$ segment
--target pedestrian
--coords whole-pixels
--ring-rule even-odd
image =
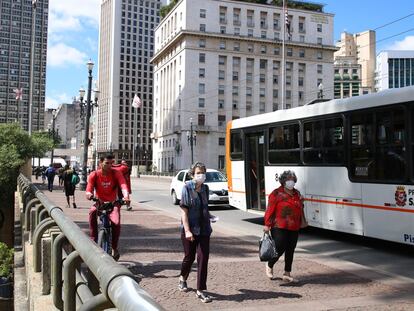
[[[58,169],[58,176],[59,182],[59,186],[63,186],[64,183],[63,178],[63,172],[64,172],[66,167],[69,167],[68,165],[65,165],[65,167],[62,167]]]
[[[208,208],[209,188],[204,182],[206,177],[206,168],[204,164],[200,162],[195,162],[190,169],[192,180],[186,183],[183,189],[180,203],[181,213],[181,238],[184,250],[184,254],[179,281],[179,291],[188,291],[187,280],[197,252],[197,288],[196,295],[202,302],[207,303],[212,301],[211,297],[204,292],[207,290],[206,282],[210,247],[210,238],[212,231],[210,220],[211,215]]]
[[[41,167],[42,185],[43,184],[45,184],[46,178],[46,169],[48,169],[44,166]]]
[[[53,184],[56,173],[55,169],[54,169],[52,164],[50,164],[48,168],[46,170],[45,174],[47,178],[48,182],[48,189],[51,193],[53,190]]]
[[[291,275],[293,258],[298,238],[298,233],[301,227],[307,226],[303,208],[303,199],[299,191],[294,188],[297,178],[293,171],[289,170],[283,172],[279,178],[281,186],[273,191],[269,196],[268,203],[264,218],[264,231],[267,232],[270,230],[271,235],[275,242],[278,257],[266,263],[266,274],[271,280],[273,277],[273,267],[280,257],[285,253],[285,262],[284,273],[281,279],[285,282],[293,282],[295,281]]]
[[[128,188],[129,195],[133,194],[132,193],[131,188],[131,179],[130,177],[131,173],[131,169],[125,159],[122,159],[120,164],[114,164],[113,167],[116,170],[120,172],[123,176],[127,184]],[[133,209],[129,201],[129,204],[126,204],[126,207],[128,211],[131,211]],[[118,197],[121,198],[123,197],[121,189],[119,187],[118,192]]]
[[[66,165],[62,174],[63,183],[64,187],[64,190],[67,202],[67,206],[69,209],[71,205],[70,203],[70,199],[71,195],[73,197],[72,202],[73,200],[72,204],[73,208],[77,208],[77,206],[75,200],[75,196],[76,184],[74,181],[74,175],[77,175],[75,171],[68,165]]]

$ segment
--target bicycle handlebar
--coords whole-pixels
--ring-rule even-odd
[[[98,198],[94,197],[91,197],[91,200],[95,202],[98,202],[102,204],[109,203],[115,204],[118,203],[122,205],[126,205],[126,201],[123,199],[118,199],[114,201],[110,202],[106,202],[102,201]]]

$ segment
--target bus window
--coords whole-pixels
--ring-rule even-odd
[[[351,147],[350,170],[350,174],[354,179],[363,180],[375,179],[374,155],[373,146],[373,115],[369,113],[363,114],[359,112],[356,112],[351,115]]]
[[[243,159],[242,148],[242,144],[241,133],[240,131],[234,132],[232,130],[230,139],[230,155],[232,160],[241,160]]]
[[[303,129],[304,135],[304,162],[308,164],[343,164],[344,160],[343,131],[344,132],[343,122],[342,118],[336,118],[304,123]]]
[[[400,180],[405,178],[406,165],[405,152],[405,138],[404,140],[405,124],[404,117],[405,113],[403,108],[394,108],[391,110],[381,111],[376,113],[376,154],[375,158],[376,162],[376,179],[381,180]]]
[[[287,125],[273,127],[269,129],[269,152],[268,154],[269,158],[269,162],[272,164],[283,164],[287,163],[292,164],[299,164],[300,160],[299,132],[299,124],[293,124]]]

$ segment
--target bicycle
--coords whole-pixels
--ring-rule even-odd
[[[99,216],[100,222],[98,225],[98,239],[97,243],[99,247],[100,247],[108,254],[112,257],[112,230],[111,221],[109,216],[115,207],[118,202],[121,206],[127,203],[122,199],[118,199],[114,201],[110,202],[103,202],[98,199],[94,197],[91,200],[98,203],[96,204],[97,214],[98,218]],[[115,260],[119,260],[119,255],[118,258],[114,258]]]

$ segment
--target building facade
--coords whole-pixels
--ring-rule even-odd
[[[32,92],[32,122],[31,130],[35,131],[44,129],[45,86],[46,76],[47,43],[48,23],[48,12],[49,0],[38,0],[36,7],[36,15],[33,14],[34,10],[31,1],[0,0],[0,123],[16,122],[20,122],[25,130],[29,130],[29,97]],[[35,21],[33,60],[32,90],[30,90],[32,39],[32,28]],[[15,90],[22,90],[22,94],[21,99],[17,100]]]
[[[156,0],[102,0],[101,9],[99,39],[98,82],[100,93],[99,106],[96,112],[94,123],[94,136],[96,149],[99,154],[112,151],[117,159],[123,158],[131,162],[136,155],[133,165],[137,165],[139,157],[141,166],[150,162],[151,146],[150,134],[152,130],[152,124],[153,106],[152,102],[153,90],[152,82],[153,76],[153,69],[150,63],[154,48],[154,30],[159,21],[159,12],[162,1]],[[142,107],[137,109],[131,107],[132,101],[136,93],[142,101]]]
[[[361,65],[357,63],[356,59],[354,57],[336,56],[334,64],[334,99],[352,97],[362,95],[363,91],[361,87]]]
[[[325,98],[333,98],[333,52],[337,50],[333,43],[333,15],[323,12],[292,9],[288,11],[291,35],[287,37],[285,52],[286,58],[285,101],[282,107],[282,38],[285,21],[284,13],[281,7],[237,1],[197,0],[181,0],[165,17],[155,31],[155,54],[152,60],[154,67],[154,115],[153,140],[153,159],[158,171],[174,170],[189,167],[191,160],[191,126],[196,136],[193,158],[203,162],[210,168],[224,169],[225,160],[225,123],[233,119],[304,105],[318,97],[318,85],[323,82]]]
[[[376,90],[380,91],[391,88],[399,88],[414,85],[414,50],[402,50],[400,51],[383,51],[378,54],[377,58],[376,81]]]
[[[369,30],[355,34],[351,34],[344,31],[341,35],[341,39],[335,44],[339,49],[334,55],[335,61],[338,57],[341,58],[345,57],[349,60],[345,60],[348,64],[351,59],[353,59],[352,63],[360,64],[360,71],[359,75],[360,79],[360,86],[361,90],[360,95],[370,93],[375,91],[375,79],[376,57],[376,35],[375,31]],[[341,60],[339,60],[340,64]]]

